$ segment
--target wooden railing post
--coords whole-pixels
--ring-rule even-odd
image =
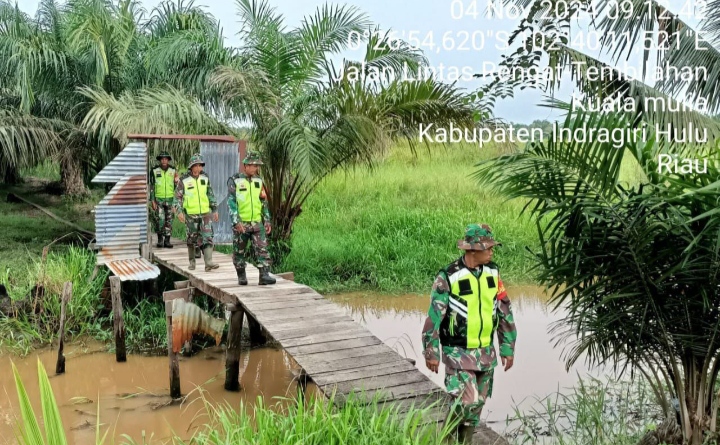
[[[114,326],[114,332],[116,352],[116,362],[126,362],[125,328],[124,326],[121,293],[121,281],[119,277],[115,276],[111,276],[110,279]]]
[[[63,354],[64,350],[65,319],[66,317],[66,306],[69,302],[72,296],[72,282],[65,282],[62,295],[59,333],[59,342],[58,357],[56,365],[56,374],[63,374],[65,371],[65,358]]]
[[[169,362],[170,395],[172,399],[177,399],[181,397],[180,379],[179,368],[178,354],[173,351],[172,315],[172,301],[165,301],[165,305],[167,329],[168,352]]]

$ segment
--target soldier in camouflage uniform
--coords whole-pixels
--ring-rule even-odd
[[[258,174],[259,167],[263,162],[258,154],[249,152],[243,162],[243,172],[237,173],[228,179],[228,205],[234,233],[233,252],[233,262],[237,272],[239,285],[248,285],[245,269],[245,250],[248,240],[252,243],[258,263],[259,277],[259,285],[273,285],[277,281],[269,275],[270,259],[267,248],[267,234],[271,232],[270,217],[265,189],[262,179]]]
[[[499,275],[497,265],[492,262],[493,247],[501,244],[494,239],[491,228],[485,224],[471,224],[466,227],[465,237],[458,241],[458,248],[465,251],[464,255],[439,272],[432,287],[429,314],[423,329],[422,338],[426,366],[433,372],[438,373],[441,354],[446,371],[445,382],[447,391],[455,400],[459,399],[458,408],[451,414],[460,418],[457,434],[459,440],[469,444],[486,400],[492,395],[493,373],[498,361],[492,339],[496,332],[500,345],[500,355],[505,372],[513,366],[515,344],[517,335],[510,301]]]
[[[215,269],[220,266],[212,262],[213,242],[213,232],[211,220],[218,223],[219,217],[217,210],[218,205],[208,177],[203,171],[204,163],[200,154],[194,154],[190,160],[188,171],[180,177],[175,193],[174,208],[179,220],[186,224],[187,234],[187,245],[190,271],[195,269],[195,248],[198,243],[198,237],[202,239],[203,254],[205,263],[205,272]]]
[[[178,176],[176,170],[169,164],[172,159],[168,153],[163,152],[155,158],[160,162],[151,170],[149,176],[150,202],[153,210],[153,218],[158,239],[156,246],[160,248],[164,247],[169,248],[173,247],[170,241],[174,216],[172,209],[175,190],[178,180]]]

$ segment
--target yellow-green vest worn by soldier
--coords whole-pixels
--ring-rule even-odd
[[[243,175],[234,179],[236,192],[236,200],[238,208],[238,213],[241,221],[245,223],[259,222],[263,220],[261,195],[263,188],[262,179],[254,175],[250,180]]]
[[[189,175],[182,179],[184,191],[183,207],[188,215],[199,215],[211,212],[210,202],[207,193],[209,182],[209,178],[205,175],[201,173],[196,179]]]
[[[456,261],[444,269],[450,289],[448,312],[440,327],[440,339],[442,344],[446,346],[457,346],[469,349],[489,347],[492,343],[492,336],[497,327],[498,319],[496,315],[498,287],[498,270],[492,263],[482,266],[481,273],[477,278],[461,261]]]
[[[175,178],[176,170],[170,167],[165,171],[160,167],[156,167],[153,171],[155,185],[154,190],[154,197],[160,199],[170,199],[174,197],[175,185]]]

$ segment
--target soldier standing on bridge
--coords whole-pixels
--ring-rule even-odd
[[[174,247],[170,242],[174,216],[172,208],[176,185],[178,181],[178,176],[176,170],[169,163],[172,159],[168,153],[164,152],[159,155],[156,158],[160,163],[153,168],[150,173],[150,198],[158,240],[156,245],[159,249],[163,247],[170,248]]]
[[[259,167],[263,162],[258,154],[249,152],[243,162],[243,172],[237,173],[228,179],[228,205],[234,233],[233,252],[233,262],[237,272],[239,285],[248,285],[245,268],[245,249],[248,241],[251,240],[258,263],[257,266],[259,270],[259,285],[273,285],[277,281],[269,275],[270,259],[267,248],[267,235],[271,230],[270,216],[265,189],[262,178],[258,174]]]
[[[492,262],[493,247],[502,244],[494,240],[490,226],[483,224],[471,224],[466,227],[465,237],[458,241],[458,248],[465,251],[464,255],[439,272],[432,287],[429,315],[425,322],[422,335],[426,366],[433,372],[438,373],[442,344],[442,360],[446,367],[445,383],[447,391],[455,400],[460,399],[458,409],[451,414],[460,418],[457,434],[460,441],[470,444],[475,427],[479,424],[481,412],[486,400],[492,393],[494,367],[498,364],[492,338],[496,331],[500,344],[500,356],[506,372],[513,366],[515,344],[517,335],[510,301],[499,275],[497,265]]]
[[[198,237],[202,238],[203,253],[205,264],[205,272],[215,269],[220,266],[212,262],[213,242],[213,232],[211,220],[218,223],[217,202],[208,177],[202,169],[205,165],[200,154],[194,154],[190,160],[188,171],[180,177],[175,194],[174,208],[179,220],[186,224],[187,234],[186,240],[189,262],[189,269],[194,270],[196,265],[195,247],[198,242]]]

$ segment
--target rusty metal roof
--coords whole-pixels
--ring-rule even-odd
[[[116,183],[111,190],[95,208],[96,243],[99,248],[97,256],[97,264],[105,264],[123,281],[152,279],[160,274],[159,268],[140,256],[140,244],[146,242],[148,217],[147,200],[147,149],[144,142],[131,142],[91,181]]]
[[[149,134],[128,134],[128,139],[135,140],[193,140],[215,142],[239,142],[241,141],[232,136],[212,135],[171,135]]]
[[[121,281],[141,281],[156,278],[160,272],[158,267],[144,258],[136,258],[132,259],[113,261],[107,264],[109,269],[113,271],[116,276],[120,277]]]

